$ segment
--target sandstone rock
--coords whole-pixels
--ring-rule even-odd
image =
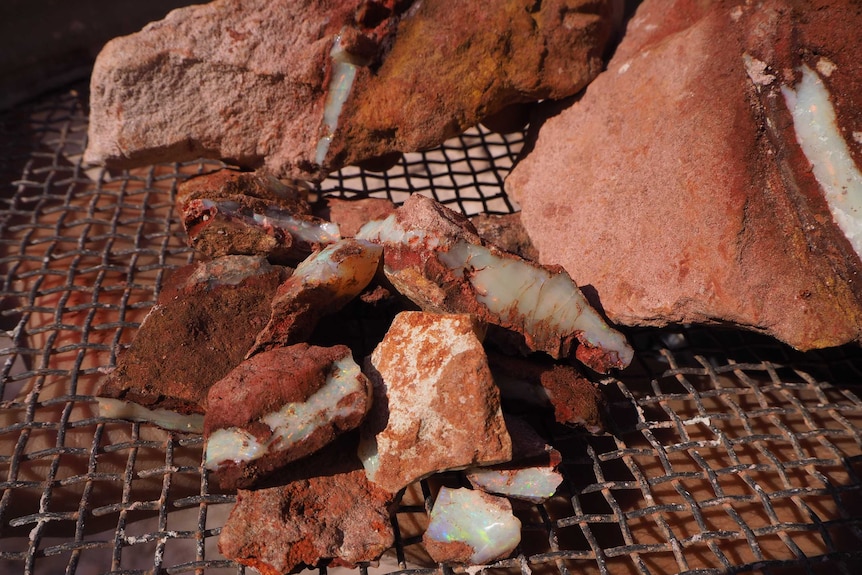
[[[366,224],[356,237],[384,245],[384,274],[397,290],[424,310],[446,313],[468,313],[518,336],[523,351],[543,351],[556,358],[567,357],[573,352],[579,361],[600,372],[628,366],[634,352],[621,334],[609,327],[563,270],[538,265],[483,242],[467,219],[426,196],[414,194],[388,218]]]
[[[523,208],[522,219],[545,263],[562,265],[580,285],[592,285],[608,318],[624,325],[654,325],[682,322],[733,324],[768,333],[802,350],[858,341],[862,332],[862,290],[859,257],[830,214],[817,168],[836,171],[839,153],[810,158],[801,150],[789,104],[806,77],[826,88],[830,97],[816,102],[815,109],[835,108],[838,121],[815,122],[845,143],[850,166],[862,165],[862,148],[858,134],[862,129],[862,66],[852,54],[859,52],[862,15],[848,4],[826,0],[804,5],[776,0],[740,5],[734,2],[646,1],[638,8],[608,68],[573,105],[543,122],[534,148],[509,176],[506,187]],[[862,180],[854,166],[843,183],[852,199]]]
[[[520,212],[511,214],[500,215],[492,214],[478,214],[470,217],[470,221],[476,229],[477,233],[483,240],[511,253],[530,261],[538,261],[539,255],[520,220]]]
[[[371,386],[354,361],[349,348],[343,345],[325,348],[302,343],[261,353],[243,362],[209,389],[204,434],[207,440],[204,465],[215,472],[221,486],[226,489],[246,488],[289,463],[316,451],[333,441],[337,436],[359,426],[369,408],[371,400]]]
[[[326,198],[326,207],[319,216],[337,224],[343,237],[354,237],[361,227],[370,221],[385,218],[395,210],[395,205],[390,201],[384,198],[368,198],[352,199]]]
[[[621,11],[617,0],[556,0],[537,4],[523,0],[499,0],[453,4],[439,0],[408,2],[361,0],[251,0],[217,0],[211,3],[177,10],[135,34],[113,40],[101,52],[92,75],[90,129],[86,160],[121,167],[207,156],[249,167],[265,166],[275,174],[317,179],[344,165],[397,152],[432,147],[509,104],[575,94],[601,70],[603,54]]]
[[[369,482],[355,454],[356,442],[346,438],[309,457],[306,465],[293,467],[285,472],[284,484],[251,491],[239,490],[236,504],[219,536],[219,549],[224,556],[256,569],[264,575],[279,575],[291,572],[300,565],[313,566],[323,559],[336,559],[332,564],[352,565],[359,562],[376,560],[395,541],[389,511],[394,495]]]
[[[374,385],[374,398],[371,412],[363,426],[359,453],[371,481],[394,493],[416,480],[443,470],[462,468],[473,465],[499,463],[511,459],[511,445],[499,403],[499,393],[492,380],[481,341],[481,329],[469,315],[445,315],[421,312],[403,312],[397,315],[385,337],[372,354],[365,370]]]
[[[205,412],[207,392],[210,386],[239,364],[252,345],[258,332],[265,326],[270,314],[270,302],[285,274],[284,268],[272,266],[262,259],[248,256],[228,256],[211,262],[192,264],[176,271],[153,308],[147,315],[129,348],[119,355],[117,367],[102,380],[98,395],[109,398],[130,401],[152,409],[165,409],[187,414]]]

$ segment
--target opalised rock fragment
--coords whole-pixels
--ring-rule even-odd
[[[481,213],[470,217],[470,221],[476,229],[479,236],[486,242],[530,261],[537,261],[539,257],[538,252],[533,245],[520,219],[520,212],[502,215]]]
[[[359,562],[376,560],[395,540],[389,512],[393,501],[393,494],[370,483],[355,455],[356,442],[344,436],[335,443],[312,455],[301,465],[294,465],[282,472],[280,485],[250,491],[238,490],[236,504],[219,536],[219,549],[225,557],[254,568],[264,575],[279,575],[291,572],[300,565],[313,566],[326,559],[334,559],[330,565],[352,565]]]
[[[445,563],[466,563],[480,565],[509,555],[521,541],[521,523],[512,513],[511,504],[505,499],[467,488],[453,489],[442,487],[436,499],[430,515],[430,522],[422,541],[434,561]]]
[[[147,315],[129,348],[119,355],[117,367],[102,380],[98,395],[116,400],[131,401],[151,410],[168,410],[186,414],[205,413],[207,392],[210,386],[239,364],[254,342],[254,338],[265,325],[270,314],[270,301],[287,273],[287,269],[271,265],[261,258],[246,256],[227,256],[205,263],[191,264],[177,270],[170,276],[155,305]],[[105,404],[111,410],[119,406]]]
[[[384,273],[397,290],[425,310],[455,313],[472,313],[483,321],[503,327],[522,335],[530,350],[544,351],[557,358],[568,356],[577,341],[576,357],[591,368],[600,371],[628,366],[634,352],[622,334],[608,326],[563,270],[539,266],[483,242],[466,219],[429,198],[414,194],[393,214],[382,221],[369,222],[356,237],[380,243],[384,248]]]
[[[179,185],[177,204],[190,246],[208,257],[217,257],[225,255],[251,255],[266,256],[272,261],[293,263],[303,260],[312,252],[340,239],[339,225],[309,215],[310,208],[296,186],[290,187],[269,175],[222,170],[216,172],[195,177]]]
[[[556,469],[561,461],[561,453],[546,443],[526,421],[507,415],[506,422],[512,442],[512,461],[505,463],[487,467],[470,468],[465,474],[473,487],[489,493],[499,494],[533,503],[540,503],[552,497],[564,479]]]
[[[645,0],[639,7],[609,65],[578,101],[563,111],[549,108],[537,120],[538,136],[532,151],[510,174],[505,187],[522,206],[522,220],[544,263],[562,265],[580,285],[593,285],[606,315],[618,324],[659,326],[674,323],[732,324],[771,335],[801,350],[862,341],[862,262],[854,245],[860,224],[857,195],[861,157],[862,64],[857,56],[862,13],[844,1],[820,0],[803,5],[781,0],[747,3]],[[847,219],[856,223],[841,229]]]
[[[242,363],[210,389],[204,433],[206,437],[205,466],[215,472],[223,488],[248,487],[265,475],[330,443],[337,435],[357,427],[367,413],[371,400],[371,386],[345,345],[327,348],[298,344],[261,353]]]
[[[491,378],[481,341],[481,331],[474,319],[467,315],[445,315],[422,312],[403,312],[397,315],[385,337],[371,355],[366,371],[374,386],[374,403],[363,427],[359,453],[370,480],[394,493],[414,481],[438,471],[508,461],[511,456],[511,445],[499,403],[499,393]]]
[[[602,68],[602,54],[618,24],[620,2],[609,0],[557,0],[536,4],[526,0],[471,1],[454,4],[440,0],[409,1],[319,0],[220,0],[177,10],[135,34],[110,41],[99,55],[92,76],[88,160],[120,167],[207,157],[219,158],[244,167],[265,166],[278,176],[290,174],[307,179],[318,178],[339,167],[390,152],[431,148],[512,103],[564,97],[580,91]]]
[[[354,237],[365,223],[375,220],[385,218],[395,210],[395,205],[389,200],[382,198],[368,198],[352,199],[326,198],[326,209],[320,215],[326,219],[338,225],[343,237]]]
[[[149,409],[133,402],[103,397],[97,397],[100,418],[121,419],[140,422],[149,422],[163,429],[202,434],[204,425],[204,417],[200,414],[184,414],[165,409]]]
[[[283,345],[289,345],[307,340],[321,316],[337,311],[360,293],[369,283],[377,271],[382,251],[380,246],[366,241],[351,239],[345,239],[332,244],[301,262],[292,275],[279,287],[273,301],[270,321],[258,335],[250,355],[260,351]]]

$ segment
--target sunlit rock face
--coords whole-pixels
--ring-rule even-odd
[[[563,358],[573,354],[583,363],[600,372],[626,367],[632,359],[633,351],[622,334],[611,328],[589,303],[566,272],[558,268],[544,267],[504,251],[483,241],[465,218],[430,198],[414,194],[388,218],[367,223],[355,237],[381,244],[384,248],[384,274],[397,290],[424,310],[448,313],[469,313],[484,321],[523,337],[525,351],[543,351],[556,358]]]
[[[646,0],[636,11],[608,68],[566,110],[546,110],[534,148],[509,176],[506,187],[523,208],[522,219],[544,262],[562,265],[580,285],[591,284],[606,314],[616,323],[659,326],[678,321],[733,324],[767,333],[803,350],[859,340],[862,333],[862,289],[859,282],[860,262],[856,249],[858,169],[862,162],[862,66],[859,59],[861,15],[850,3],[825,0],[808,4],[775,0],[753,3]]]
[[[206,441],[205,466],[216,474],[220,484],[225,488],[248,487],[272,472],[325,446],[341,434],[359,426],[371,404],[371,386],[346,346],[322,347],[298,344],[261,353],[240,364],[210,389],[208,396],[208,411],[203,425]]]
[[[432,558],[440,563],[453,563],[484,564],[506,556],[513,551],[520,541],[521,522],[512,514],[511,504],[504,498],[464,488],[454,489],[442,487],[436,499],[430,517],[430,522],[422,541]]]
[[[375,348],[365,369],[374,386],[372,408],[363,426],[359,452],[369,480],[394,493],[411,483],[439,471],[477,465],[500,463],[510,459],[512,447],[500,406],[499,392],[493,382],[482,345],[483,330],[471,316],[459,314],[440,314],[421,312],[403,312],[397,315],[382,342]]]
[[[620,22],[621,0],[556,0],[537,3],[526,0],[500,0],[451,3],[440,0],[371,2],[364,0],[218,0],[177,10],[135,34],[113,40],[100,53],[92,75],[90,127],[86,160],[121,167],[205,157],[220,158],[244,167],[264,167],[276,174],[316,179],[341,166],[399,151],[426,149],[436,145],[510,104],[569,96],[580,90],[603,68],[602,56]]]

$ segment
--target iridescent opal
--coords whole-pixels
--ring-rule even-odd
[[[424,537],[429,552],[436,561],[443,562],[452,561],[452,557],[441,555],[447,548],[456,549],[465,545],[473,550],[467,561],[472,564],[484,564],[510,554],[520,542],[521,523],[512,513],[511,505],[507,499],[464,488],[454,489],[442,487],[430,515],[430,522]],[[457,544],[450,547],[445,544]]]
[[[530,467],[521,469],[475,469],[466,475],[473,486],[486,492],[495,493],[535,503],[543,502],[554,495],[558,486],[562,483],[562,475],[550,467]]]

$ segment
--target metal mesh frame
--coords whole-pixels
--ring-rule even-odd
[[[7,335],[0,342],[0,571],[12,573],[241,573],[245,570],[219,556],[215,542],[234,495],[214,490],[200,464],[202,441],[198,436],[154,432],[150,426],[99,418],[88,405],[95,381],[133,336],[169,269],[193,260],[172,209],[175,186],[183,177],[214,167],[206,162],[164,165],[115,174],[81,164],[86,130],[86,96],[81,88],[52,95],[0,117],[0,325]],[[854,346],[802,354],[757,334],[703,327],[627,331],[637,351],[632,367],[602,381],[609,407],[608,432],[597,436],[548,424],[546,431],[563,455],[564,487],[547,504],[515,506],[525,535],[514,556],[485,568],[488,572],[555,573],[789,573],[853,572],[862,562],[862,404],[854,388],[862,379],[862,353]],[[321,195],[381,195],[398,202],[415,192],[426,193],[464,213],[508,213],[516,209],[503,192],[502,182],[524,143],[523,133],[503,136],[477,128],[433,151],[409,155],[384,174],[346,168],[320,185]],[[438,567],[422,564],[419,538],[411,526],[427,514],[435,486],[426,481],[395,513],[396,547],[376,572],[432,573]],[[462,483],[458,474],[445,474],[440,481]],[[359,566],[362,575],[376,568]]]

